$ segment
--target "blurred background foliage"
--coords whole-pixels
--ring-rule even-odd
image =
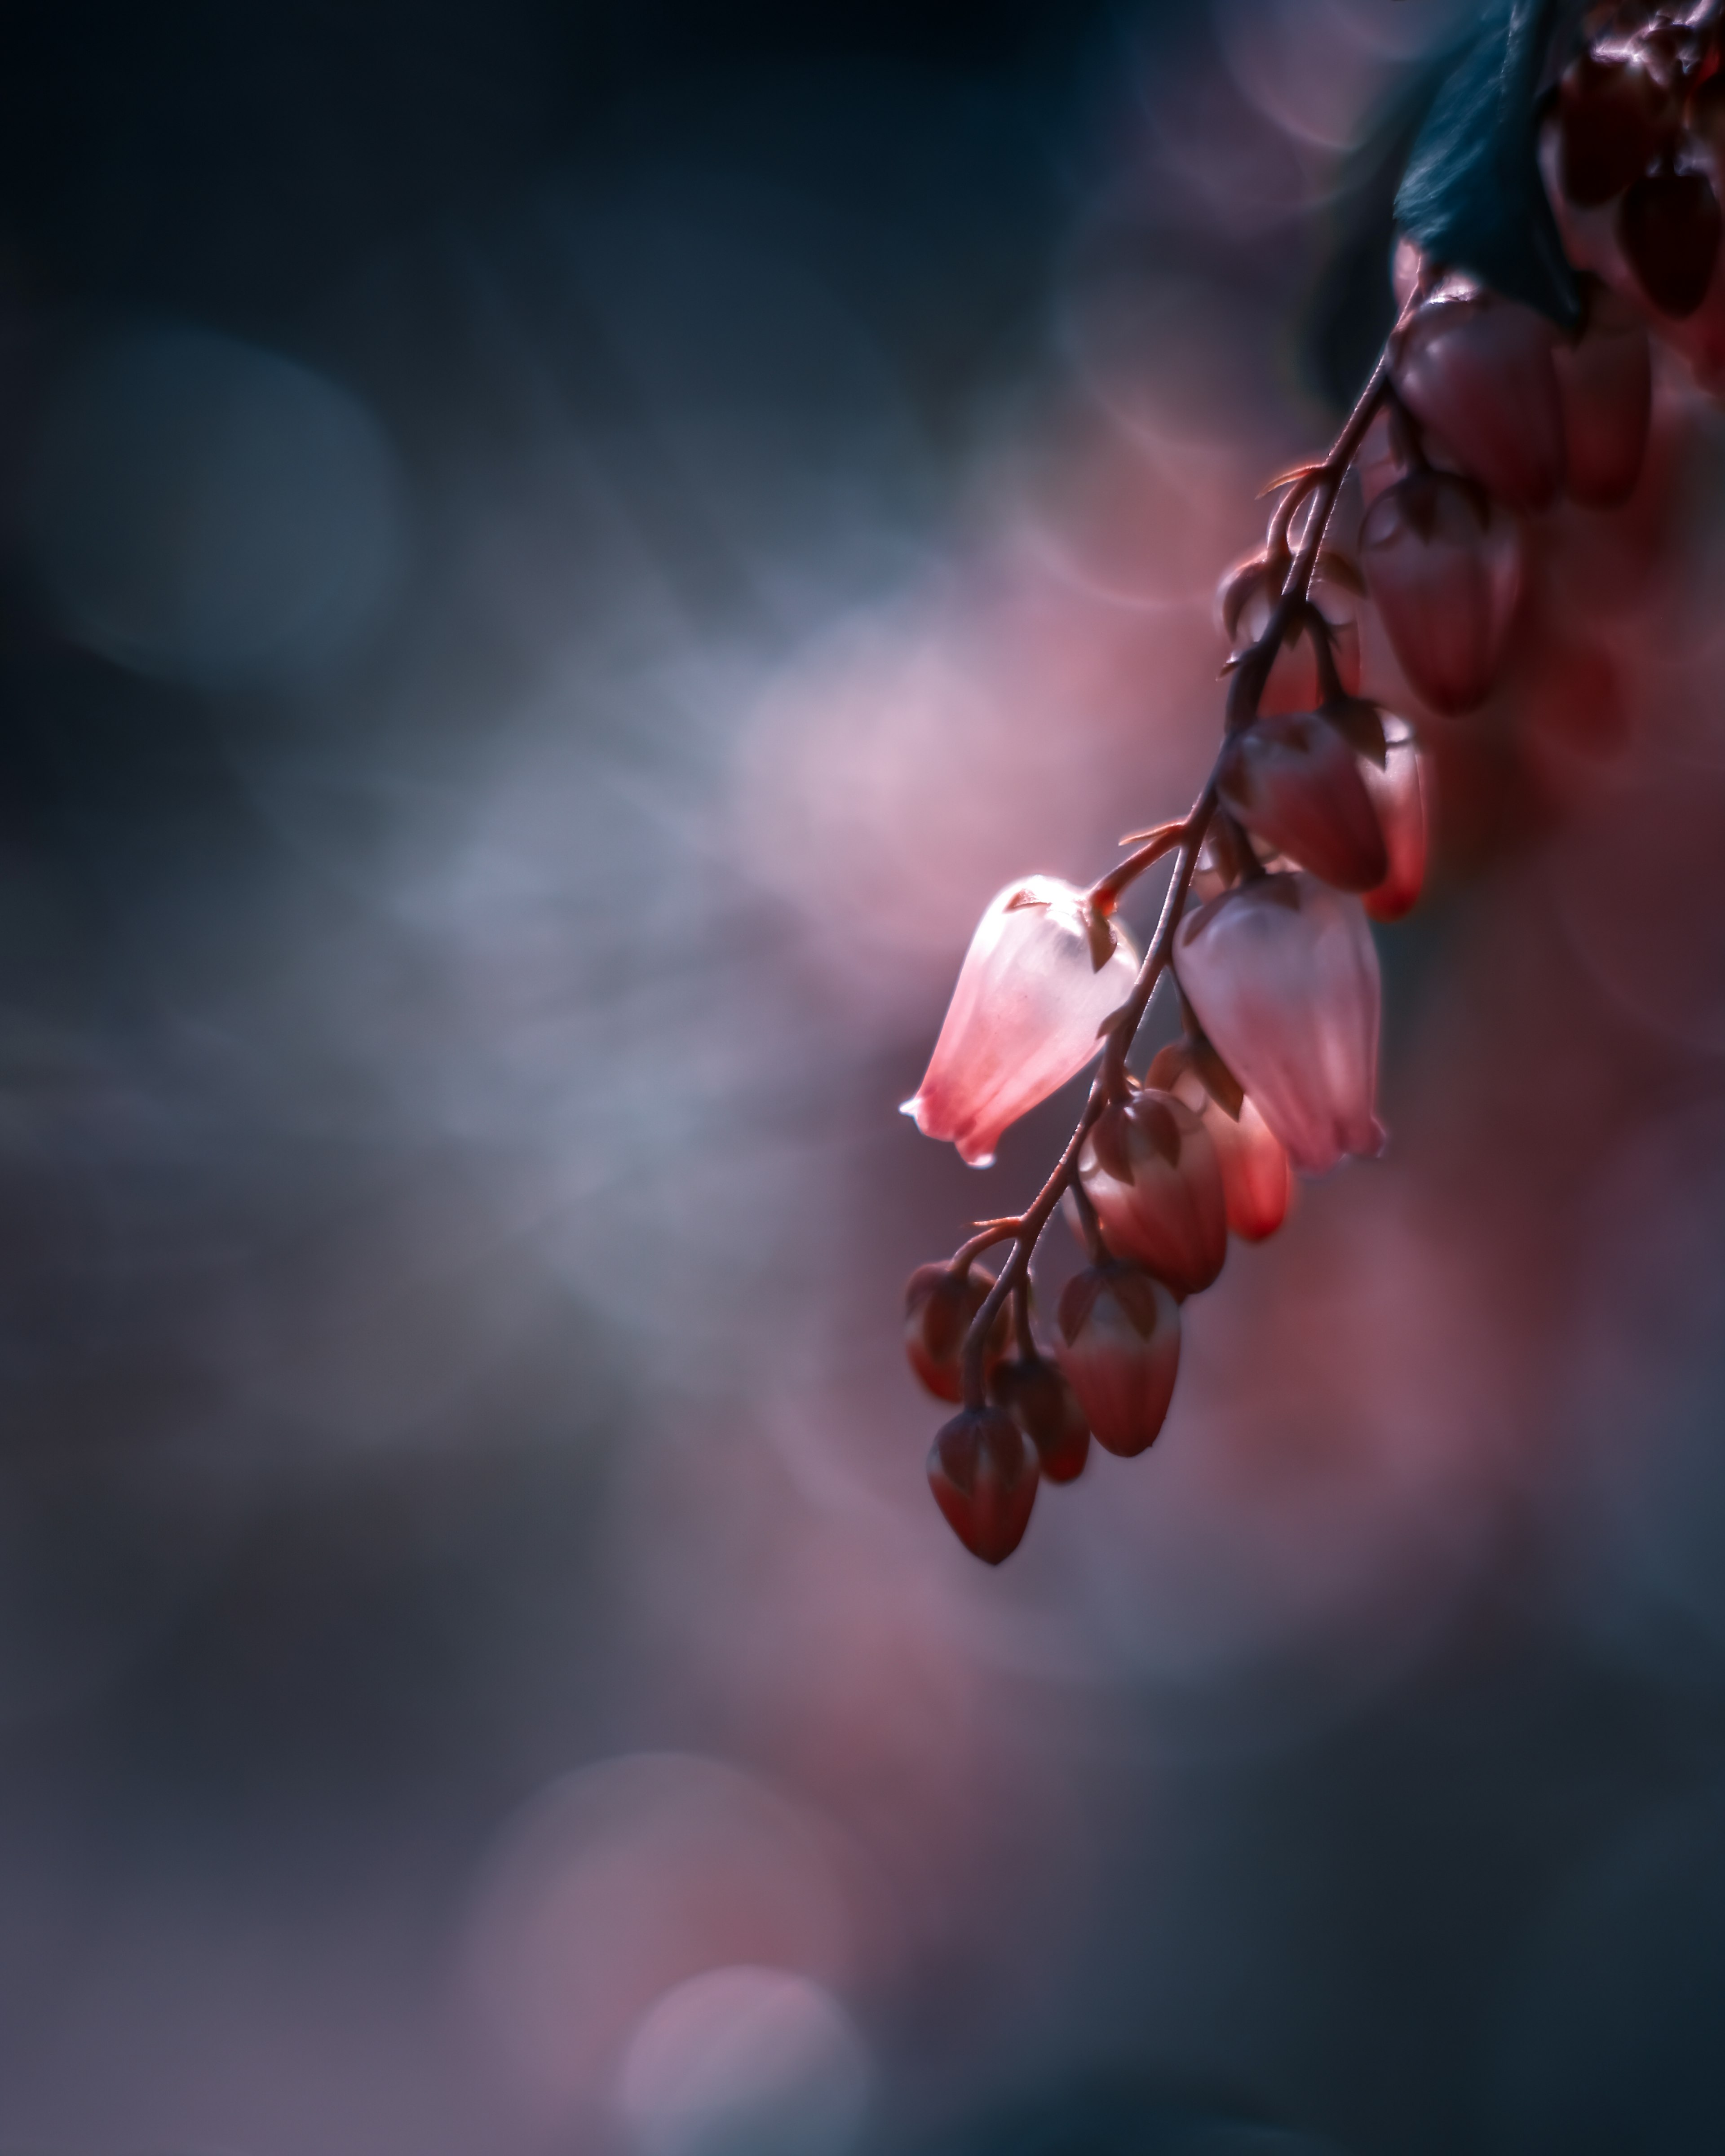
[[[987,1577],[950,1543],[922,1484],[932,1425],[898,1353],[899,1282],[1040,1172],[1072,1102],[1038,1111],[983,1184],[900,1122],[973,918],[1008,875],[1079,875],[1189,793],[1214,738],[1214,578],[1254,537],[1260,479],[1321,440],[1382,336],[1395,171],[1464,8],[1436,0],[899,7],[480,0],[131,8],[15,7],[0,100],[0,2147],[190,2155],[1183,2156],[1708,2148],[1725,2136],[1725,1476],[1720,1455],[1725,770],[1714,654],[1721,434],[1668,380],[1652,476],[1622,518],[1545,536],[1520,658],[1498,702],[1443,744],[1445,873],[1422,916],[1388,938],[1390,1158],[1313,1188],[1276,1245],[1240,1253],[1189,1322],[1181,1395],[1154,1454],[1044,1496],[1020,1558]]]

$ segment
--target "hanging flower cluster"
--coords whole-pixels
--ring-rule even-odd
[[[1521,588],[1522,521],[1566,497],[1592,509],[1625,502],[1643,465],[1652,394],[1648,325],[1690,357],[1702,381],[1725,380],[1717,146],[1725,142],[1725,82],[1711,0],[1704,10],[1607,9],[1547,98],[1542,169],[1584,295],[1581,325],[1567,336],[1536,311],[1402,240],[1394,265],[1401,314],[1374,370],[1328,455],[1282,477],[1264,547],[1224,578],[1219,614],[1231,647],[1222,744],[1209,778],[1186,816],[1127,840],[1136,850],[1088,890],[1033,875],[997,895],[976,931],[926,1077],[905,1111],[974,1165],[988,1165],[1003,1130],[1100,1055],[1086,1106],[1051,1175],[1023,1214],[985,1222],[947,1262],[919,1268],[906,1292],[906,1350],[920,1378],[959,1411],[937,1433],[927,1466],[934,1497],[962,1543],[984,1562],[1000,1563],[1024,1537],[1040,1482],[1074,1480],[1094,1442],[1125,1457],[1145,1451],[1163,1425],[1178,1373],[1182,1304],[1220,1276],[1231,1237],[1257,1242],[1281,1225],[1295,1173],[1316,1176],[1383,1146],[1375,1101],[1381,988],[1369,917],[1394,922],[1416,904],[1426,875],[1430,774],[1412,723],[1359,696],[1358,640],[1314,596],[1348,591],[1374,605],[1413,694],[1435,714],[1466,713],[1493,686]],[[1090,1258],[1060,1297],[1051,1342],[1032,1328],[1029,1260],[1056,1209],[1073,1219]],[[1174,867],[1155,934],[1141,959],[1112,919],[1122,891],[1168,855]],[[1173,973],[1183,1033],[1137,1077],[1127,1060],[1155,988]],[[1330,542],[1341,485],[1358,460],[1378,472],[1353,558]],[[1010,1246],[997,1276],[978,1260],[999,1244]]]

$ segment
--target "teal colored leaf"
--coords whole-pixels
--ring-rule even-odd
[[[1413,150],[1395,201],[1397,223],[1427,254],[1447,265],[1467,270],[1506,296],[1525,302],[1568,329],[1581,319],[1577,279],[1565,259],[1537,162],[1538,104],[1552,31],[1553,0],[1497,0],[1487,8],[1475,38],[1437,95]]]

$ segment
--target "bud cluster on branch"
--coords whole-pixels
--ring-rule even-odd
[[[1725,284],[1721,283],[1718,146],[1725,141],[1725,78],[1712,0],[1703,9],[1596,9],[1583,45],[1545,97],[1543,170],[1584,300],[1580,325],[1568,333],[1469,270],[1399,242],[1394,268],[1400,315],[1359,399],[1327,456],[1280,477],[1264,546],[1223,579],[1219,620],[1231,645],[1222,741],[1209,778],[1184,817],[1130,837],[1127,858],[1086,890],[1040,875],[1009,885],[990,903],[974,935],[926,1076],[905,1111],[974,1166],[988,1165],[1002,1131],[1101,1056],[1079,1122],[1043,1188],[1023,1214],[983,1222],[949,1260],[914,1273],[906,1301],[906,1350],[922,1383],[959,1410],[936,1436],[927,1469],[936,1502],[967,1548],[997,1564],[1022,1540],[1040,1481],[1074,1480],[1095,1443],[1127,1457],[1146,1450],[1161,1430],[1177,1382],[1183,1302],[1218,1280],[1231,1237],[1257,1242],[1281,1225],[1295,1172],[1317,1176],[1383,1145],[1375,1106],[1381,986],[1368,917],[1390,923],[1415,905],[1425,878],[1431,782],[1414,725],[1360,696],[1358,640],[1328,593],[1370,601],[1416,699],[1446,717],[1475,708],[1492,689],[1522,586],[1522,522],[1566,498],[1593,511],[1625,503],[1642,470],[1652,401],[1649,327],[1690,359],[1704,388],[1725,383]],[[1071,1218],[1090,1260],[1060,1296],[1051,1341],[1033,1327],[1029,1260],[1056,1209]],[[1154,935],[1141,957],[1113,916],[1128,886],[1168,856],[1173,870]],[[1137,1077],[1127,1060],[1159,980],[1173,973],[1183,1032]],[[1358,463],[1368,495],[1355,557],[1331,542],[1342,484]],[[1006,1245],[998,1275],[978,1260]]]

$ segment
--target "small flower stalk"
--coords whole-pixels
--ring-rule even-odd
[[[904,1111],[981,1168],[1009,1126],[1099,1058],[1076,1127],[1042,1188],[1020,1213],[983,1223],[947,1262],[919,1268],[906,1294],[906,1349],[922,1383],[959,1410],[936,1436],[928,1476],[939,1508],[968,1550],[999,1564],[1025,1536],[1039,1486],[1085,1480],[1097,1452],[1133,1459],[1155,1445],[1173,1408],[1186,1303],[1219,1281],[1231,1243],[1262,1244],[1289,1220],[1297,1176],[1320,1176],[1384,1147],[1376,1100],[1382,989],[1373,925],[1400,921],[1425,895],[1435,828],[1422,711],[1457,723],[1494,696],[1519,619],[1527,519],[1609,513],[1636,495],[1647,455],[1656,338],[1686,360],[1702,389],[1725,393],[1725,261],[1720,207],[1725,142],[1725,39],[1717,0],[1678,10],[1625,1],[1587,13],[1524,130],[1532,183],[1543,182],[1568,260],[1560,324],[1482,282],[1475,264],[1431,260],[1405,235],[1393,257],[1399,321],[1328,454],[1279,478],[1263,547],[1223,578],[1218,606],[1227,686],[1214,765],[1186,814],[1132,835],[1126,858],[1086,890],[1040,875],[1005,886],[978,925],[924,1081]],[[1059,1296],[1052,1338],[1039,1337],[1031,1306],[1031,1260],[1057,1209],[1079,1229],[1089,1260]],[[1361,696],[1361,624],[1373,612],[1406,682],[1411,718]],[[1172,861],[1158,923],[1141,960],[1113,919],[1127,887],[1163,861]],[[1183,1032],[1138,1074],[1128,1062],[1153,994],[1174,976]],[[1353,555],[1331,531],[1345,480],[1359,462],[1365,503]],[[997,1273],[978,1261],[1004,1245]]]

